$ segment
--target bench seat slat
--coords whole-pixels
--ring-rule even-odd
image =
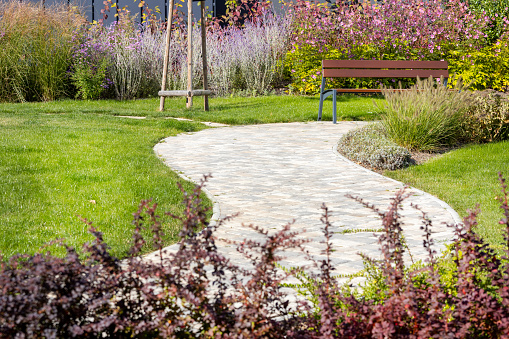
[[[423,61],[401,60],[322,60],[322,68],[374,68],[372,69],[391,68],[397,69],[399,68],[408,69],[412,68],[427,69],[425,68],[434,69],[448,69],[448,61]]]
[[[417,77],[426,78],[430,76],[438,78],[442,76],[448,78],[449,75],[447,70],[419,69],[410,69],[408,70],[398,69],[328,69],[323,69],[323,76],[327,78],[331,77],[350,78],[415,78]]]
[[[381,89],[366,89],[358,88],[354,89],[350,88],[339,88],[334,90],[339,93],[339,92],[348,93],[380,93],[382,92]],[[394,91],[398,91],[400,90],[396,90]]]

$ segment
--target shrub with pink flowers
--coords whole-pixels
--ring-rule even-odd
[[[294,29],[292,35],[292,46],[289,59],[294,61],[292,67],[302,59],[308,59],[311,54],[320,54],[320,58],[306,69],[294,73],[294,85],[300,92],[316,92],[319,85],[307,86],[302,83],[308,80],[305,73],[313,74],[320,70],[319,60],[332,55],[337,59],[413,60],[446,60],[452,51],[476,51],[486,46],[486,35],[484,31],[489,21],[487,16],[473,13],[465,2],[458,0],[449,0],[445,1],[435,0],[426,1],[416,0],[389,0],[373,5],[366,4],[362,6],[339,6],[334,9],[300,0],[291,8],[291,13],[294,17]],[[356,83],[354,87],[367,86],[379,86],[380,81],[374,80],[367,83]]]
[[[509,23],[509,0],[468,0],[467,2],[470,9],[475,13],[488,17],[488,23],[484,30],[487,36],[489,44],[495,43],[507,30],[507,26]]]

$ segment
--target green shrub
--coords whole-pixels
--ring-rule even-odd
[[[340,139],[337,149],[342,154],[353,161],[376,169],[385,170],[393,170],[406,167],[410,164],[411,158],[410,152],[406,149],[399,146],[385,137],[384,132],[379,124],[370,124],[370,125],[350,131]]]
[[[78,90],[76,97],[80,97],[84,99],[99,99],[104,89],[104,84],[106,77],[107,60],[104,58],[99,66],[92,65],[85,60],[81,60],[75,63],[71,77],[74,85]]]
[[[435,79],[430,78],[422,80],[418,79],[416,84],[407,91],[394,91],[384,87],[382,91],[387,101],[379,108],[382,112],[382,125],[386,133],[387,137],[399,145],[411,150],[426,151],[432,151],[442,146],[453,144],[458,141],[461,136],[461,132],[463,113],[469,106],[471,99],[471,92],[465,90],[462,82],[458,81],[455,90],[451,91],[437,83]]]
[[[489,93],[488,95],[476,95],[472,104],[465,114],[464,126],[465,136],[468,141],[481,142],[491,142],[509,140],[509,101],[507,97],[502,98],[500,94]]]

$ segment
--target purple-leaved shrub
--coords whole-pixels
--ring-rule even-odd
[[[282,282],[288,275],[277,268],[277,263],[286,248],[303,248],[288,224],[276,233],[251,226],[265,237],[265,241],[247,240],[237,245],[239,250],[251,263],[251,268],[237,266],[217,251],[213,231],[229,218],[223,219],[215,226],[209,226],[199,197],[205,180],[190,193],[184,192],[185,211],[183,215],[168,214],[181,221],[180,241],[176,252],[166,254],[161,240],[163,231],[154,205],[150,200],[142,201],[134,217],[133,243],[129,257],[123,260],[112,256],[100,233],[91,226],[95,240],[84,246],[82,255],[58,240],[68,253],[61,259],[46,252],[33,255],[18,255],[0,260],[0,338],[70,337],[211,338],[504,338],[509,336],[509,213],[507,185],[500,174],[502,192],[500,199],[503,216],[500,222],[505,234],[505,252],[500,258],[474,231],[478,210],[469,212],[462,225],[455,225],[455,238],[451,246],[452,258],[438,259],[433,248],[431,220],[422,212],[423,244],[429,255],[427,262],[417,269],[407,269],[403,259],[405,249],[399,209],[407,195],[404,189],[396,193],[386,213],[358,198],[354,198],[381,216],[383,230],[379,238],[382,261],[364,257],[366,264],[376,271],[375,294],[348,291],[341,287],[332,276],[333,267],[329,258],[332,251],[329,212],[325,206],[323,216],[326,259],[314,262],[321,273],[308,275],[309,302],[302,301],[291,307],[282,288]],[[148,260],[138,255],[147,242],[141,234],[143,229],[151,230],[156,259]],[[444,273],[443,259],[451,267]]]

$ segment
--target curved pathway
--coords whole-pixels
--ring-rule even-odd
[[[390,200],[403,184],[363,168],[340,156],[335,149],[338,140],[345,132],[366,123],[360,122],[341,122],[335,125],[329,122],[311,122],[214,128],[167,138],[154,147],[156,153],[166,164],[186,178],[198,183],[204,174],[212,173],[212,177],[207,184],[207,189],[215,203],[213,220],[239,212],[237,217],[217,230],[218,247],[237,264],[242,264],[242,259],[233,246],[221,240],[257,239],[261,236],[244,225],[253,224],[273,231],[295,219],[292,230],[306,231],[298,236],[311,240],[305,245],[309,252],[319,258],[324,247],[320,220],[322,203],[326,203],[331,211],[334,235],[332,242],[334,247],[333,258],[337,274],[353,273],[363,268],[361,259],[357,253],[362,252],[374,257],[379,257],[377,240],[373,232],[382,226],[377,214],[344,195],[359,196],[383,210],[388,207]],[[459,217],[447,204],[428,194],[411,188],[411,197],[406,200],[401,211],[406,240],[414,259],[424,258],[420,213],[411,207],[410,202],[419,205],[433,220],[433,236],[439,247],[452,238],[452,230],[443,224],[459,222]],[[286,251],[283,266],[298,266],[309,264],[300,252]]]

